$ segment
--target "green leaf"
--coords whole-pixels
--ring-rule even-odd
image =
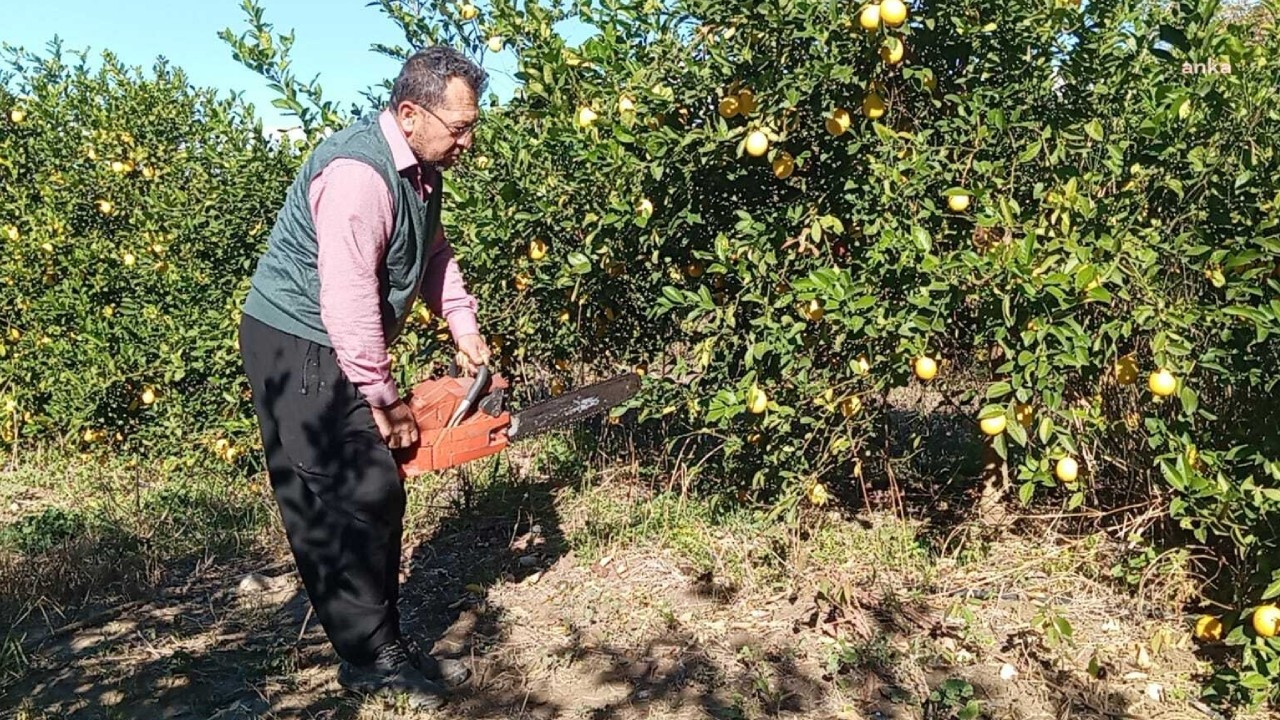
[[[1103,128],[1099,120],[1095,119],[1085,125],[1085,131],[1088,136],[1094,140],[1099,142],[1103,140]]]

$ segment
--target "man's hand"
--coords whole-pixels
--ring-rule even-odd
[[[391,449],[396,449],[408,447],[416,443],[419,437],[417,425],[411,410],[403,400],[397,399],[395,403],[382,408],[376,407],[371,407],[373,418],[381,436]]]
[[[468,375],[474,374],[479,366],[487,365],[490,359],[490,351],[483,337],[478,334],[470,334],[459,338],[457,361],[460,368]]]

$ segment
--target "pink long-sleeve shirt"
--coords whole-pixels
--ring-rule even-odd
[[[390,372],[390,361],[382,324],[378,273],[393,229],[393,197],[382,176],[372,167],[356,160],[338,159],[328,164],[310,184],[309,202],[317,237],[321,318],[331,339],[339,366],[372,406],[384,407],[395,402],[400,395]],[[433,313],[446,319],[454,340],[477,333],[476,301],[468,292],[451,248],[440,228],[431,246],[419,294]],[[423,200],[443,185],[439,172],[424,168],[417,160],[393,115],[385,110],[379,117],[380,128],[390,145],[398,172],[409,179]]]

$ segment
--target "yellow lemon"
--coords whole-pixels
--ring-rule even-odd
[[[964,194],[947,196],[947,206],[954,212],[964,212],[970,206],[971,196]]]
[[[21,124],[25,119],[27,115],[25,111],[19,108],[13,108],[10,113],[10,120],[15,124]]]
[[[873,120],[881,117],[885,114],[886,107],[883,101],[878,94],[871,92],[864,97],[862,104],[862,111],[865,117]]]
[[[96,206],[100,213],[104,215],[110,215],[114,213],[114,204],[108,200],[103,199],[96,201]]]
[[[793,174],[794,168],[794,160],[789,154],[784,152],[778,155],[772,162],[772,169],[775,175],[779,179],[787,179]]]
[[[755,97],[752,91],[748,89],[744,89],[739,91],[737,98],[738,100],[738,113],[744,116],[753,112],[757,109],[757,105]]]
[[[1137,382],[1139,375],[1139,367],[1133,355],[1125,355],[1118,359],[1113,368],[1115,380],[1122,385],[1131,385]]]
[[[820,483],[816,483],[808,490],[808,498],[811,503],[817,506],[822,506],[828,501],[829,497],[828,493],[824,485]]]
[[[748,407],[751,413],[756,414],[760,414],[764,413],[767,407],[768,399],[767,393],[754,384],[748,393]]]
[[[874,32],[879,28],[881,20],[881,9],[879,5],[873,4],[869,4],[863,8],[859,16],[859,24],[866,32]]]
[[[528,251],[528,255],[532,260],[537,261],[543,259],[547,253],[547,245],[542,239],[535,239],[530,242]]]
[[[156,172],[153,168],[149,167],[144,167],[142,170],[142,174],[145,179],[152,179],[156,176]]]
[[[1223,638],[1225,629],[1223,623],[1217,616],[1206,615],[1199,618],[1196,623],[1194,634],[1197,639],[1206,642],[1215,642],[1219,641]]]
[[[851,125],[851,118],[847,110],[841,108],[837,108],[832,112],[831,116],[826,119],[825,126],[828,133],[838,137],[847,131]]]
[[[639,215],[648,215],[652,214],[654,207],[653,203],[647,198],[643,198],[637,205],[636,210]]]
[[[1255,631],[1260,636],[1269,638],[1274,637],[1280,632],[1280,608],[1273,604],[1268,604],[1260,607],[1255,610],[1252,617],[1252,624]]]
[[[899,27],[905,22],[907,15],[907,9],[905,3],[901,0],[883,0],[880,6],[879,15],[880,20],[887,26],[892,27]]]
[[[767,152],[769,145],[769,140],[766,134],[760,130],[755,130],[749,134],[746,140],[745,147],[748,154],[755,157],[759,157],[763,155]]]
[[[619,98],[617,107],[620,114],[626,114],[635,112],[635,104],[633,99],[630,96],[624,95]]]
[[[721,99],[718,104],[718,113],[723,117],[727,119],[731,118],[737,115],[739,111],[739,101],[737,97],[730,96]]]
[[[642,362],[634,366],[633,371],[636,375],[643,376],[647,374],[648,368],[647,363]]]
[[[141,394],[141,402],[145,405],[151,405],[156,401],[157,397],[155,390],[150,387],[146,387]]]
[[[1170,372],[1164,369],[1160,369],[1150,374],[1148,382],[1149,388],[1155,395],[1163,397],[1171,395],[1176,390],[1176,380]]]
[[[115,309],[113,305],[108,305],[102,308],[102,312],[103,316],[109,318],[113,317],[115,313]]]
[[[589,126],[595,122],[598,118],[598,114],[590,107],[583,106],[579,108],[577,112],[576,121],[579,126],[584,128]]]
[[[123,263],[127,266],[131,266],[135,265],[136,261],[136,257],[132,252],[127,252],[123,254],[122,259]]]
[[[487,42],[487,46],[490,51],[496,53],[501,51],[504,46],[504,39],[500,36],[491,36]]]
[[[466,3],[461,6],[460,14],[464,21],[469,21],[475,19],[478,14],[478,9],[472,3]]]
[[[4,233],[7,238],[12,241],[20,240],[21,234],[18,228],[12,225],[9,225],[4,227]]]
[[[921,356],[916,359],[914,363],[914,371],[917,377],[925,382],[931,380],[936,376],[938,368],[935,360],[927,356]]]
[[[1057,461],[1055,468],[1055,475],[1061,482],[1068,483],[1072,483],[1077,479],[1079,470],[1077,462],[1073,458],[1065,457]]]
[[[901,40],[892,37],[887,39],[885,45],[881,47],[880,52],[881,57],[884,62],[890,65],[896,65],[903,59],[905,51],[905,46]]]
[[[1006,417],[1002,415],[986,418],[980,420],[980,427],[983,433],[989,436],[995,436],[1004,432],[1007,424]]]

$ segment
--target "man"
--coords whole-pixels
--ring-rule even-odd
[[[397,606],[405,492],[391,450],[418,442],[416,425],[391,376],[387,346],[400,332],[416,298],[447,320],[463,366],[469,370],[488,361],[490,353],[477,329],[475,300],[469,295],[440,225],[442,171],[452,166],[471,145],[478,114],[477,100],[487,84],[486,73],[455,50],[433,46],[410,57],[395,82],[388,108],[332,135],[313,151],[291,186],[252,280],[240,328],[240,346],[260,425],[271,483],[295,561],[317,617],[340,659],[339,684],[360,692],[406,695],[415,709],[443,705],[443,686],[465,682],[469,671],[459,662],[433,659],[401,634]]]

